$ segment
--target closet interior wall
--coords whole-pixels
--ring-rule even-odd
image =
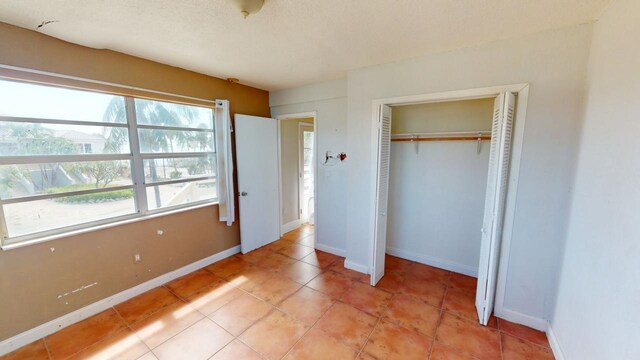
[[[396,256],[471,276],[477,277],[481,238],[481,234],[488,167],[490,138],[494,98],[409,105],[393,107],[387,238],[387,253]],[[437,137],[428,141],[406,141],[407,137],[419,139],[421,134],[426,138]],[[435,133],[443,137],[452,136],[474,138],[467,140],[442,139]],[[480,144],[477,138],[478,131],[482,133]]]

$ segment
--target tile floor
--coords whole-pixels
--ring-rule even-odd
[[[305,227],[286,234],[282,239],[245,255],[236,255],[161,286],[24,347],[0,359],[214,359],[438,359],[553,359],[545,334],[513,323],[493,318],[489,327],[479,326],[474,305],[475,279],[391,256],[387,256],[386,275],[375,288],[368,285],[368,276],[343,268],[343,258],[313,249],[313,227]]]

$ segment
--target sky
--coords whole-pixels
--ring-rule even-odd
[[[102,121],[103,115],[111,100],[116,96],[105,94],[29,84],[24,83],[0,80],[0,115],[8,116],[42,118],[90,121]],[[122,119],[118,121],[124,123],[127,119]]]

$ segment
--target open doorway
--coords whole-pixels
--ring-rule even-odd
[[[297,230],[304,230],[304,232],[313,233],[316,217],[316,193],[315,189],[316,157],[316,147],[315,114],[300,114],[298,115],[283,116],[278,118],[279,137],[280,191],[281,231],[282,235]]]
[[[299,169],[300,173],[299,190],[299,203],[301,224],[313,226],[315,219],[314,204],[315,198],[314,191],[315,185],[313,160],[314,162],[314,130],[312,122],[299,123]]]
[[[509,238],[509,224],[513,215],[508,197],[513,197],[516,186],[528,86],[525,84],[374,101],[376,129],[374,150],[377,158],[375,204],[372,223],[373,245],[371,280],[373,286],[384,276],[386,253],[445,270],[477,277],[475,304],[478,321],[486,326],[493,311],[498,278],[499,251],[503,236]],[[401,119],[394,129],[392,118],[402,114]],[[514,136],[514,121],[520,122],[519,129]]]

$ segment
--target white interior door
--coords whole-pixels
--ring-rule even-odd
[[[485,203],[483,226],[481,230],[482,235],[476,298],[476,306],[480,322],[486,326],[493,310],[496,288],[499,252],[501,241],[509,165],[514,115],[515,99],[513,93],[502,93],[495,99],[489,162],[489,167]]]
[[[391,107],[382,104],[378,110],[378,157],[377,161],[378,177],[376,187],[377,200],[376,203],[374,245],[374,251],[371,276],[371,285],[376,285],[379,280],[384,276],[385,263],[387,225],[388,191],[391,142],[390,140],[392,111]]]
[[[241,250],[243,254],[276,240],[280,237],[278,153],[278,139],[277,120],[275,119],[235,114],[235,134],[238,182],[241,242]]]

